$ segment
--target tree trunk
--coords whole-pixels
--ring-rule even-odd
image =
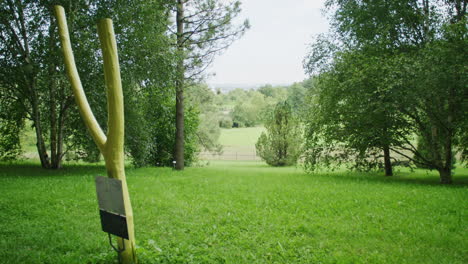
[[[447,134],[445,140],[444,147],[444,155],[445,153],[444,161],[445,159],[443,168],[439,171],[440,176],[440,180],[442,184],[451,184],[452,182],[452,163],[453,159],[452,150],[452,139],[453,133],[451,128],[452,126],[453,115],[452,117],[453,109],[452,98],[449,99],[449,107],[448,124],[447,123],[448,129]],[[451,95],[452,97],[452,92]]]
[[[429,0],[423,0],[423,8],[425,22],[424,20],[423,24],[423,41],[424,43],[429,41],[429,18],[430,20],[429,14],[430,16],[430,11]]]
[[[56,168],[62,168],[62,162],[64,154],[63,151],[63,142],[65,126],[65,122],[68,109],[68,100],[66,99],[62,99],[65,101],[60,104],[60,113],[58,119],[58,132],[57,137],[58,135],[57,142],[57,154],[58,158],[57,161]],[[63,95],[62,98],[66,98]]]
[[[57,143],[58,145],[57,138],[57,123],[56,112],[55,97],[54,93],[53,88],[51,88],[50,103],[49,102],[50,112],[50,142],[51,164],[51,168],[54,169],[58,169],[57,164],[58,166],[58,159],[61,159],[60,158],[57,154]],[[53,82],[55,81],[51,79],[51,86],[54,86]]]
[[[32,81],[30,89],[31,94],[30,96],[31,100],[32,112],[32,119],[34,127],[35,127],[36,139],[37,140],[36,145],[41,163],[42,168],[50,168],[50,160],[48,156],[44,140],[41,120],[37,95],[35,88],[34,81]]]
[[[449,166],[448,168],[444,168],[438,169],[438,170],[440,177],[440,183],[443,184],[452,184],[452,180],[451,169]]]
[[[393,176],[392,164],[391,162],[390,149],[388,145],[387,145],[383,147],[384,155],[384,162],[385,172],[385,176]]]
[[[175,169],[180,170],[184,170],[184,94],[183,96],[184,88],[184,62],[183,58],[184,54],[183,41],[184,26],[183,24],[184,8],[182,0],[178,0],[177,5],[176,23],[177,25],[177,48],[179,55],[177,64],[176,97],[176,129],[175,142],[174,157],[176,162]]]
[[[55,78],[56,76],[55,71],[56,73],[55,66],[56,66],[54,62],[55,56],[53,55],[55,50],[55,31],[54,22],[49,25],[49,57],[48,59],[49,63],[48,67],[49,97],[49,105],[50,133],[50,144],[51,164],[50,168],[54,169],[58,169],[61,157],[57,153],[58,136],[57,129],[57,116],[56,97],[57,83]],[[52,16],[50,21],[53,21]]]
[[[184,105],[183,88],[177,85],[176,96],[176,128],[175,147],[175,151],[174,155],[176,163],[175,168],[178,170],[184,170]]]

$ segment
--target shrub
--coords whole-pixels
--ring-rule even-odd
[[[224,117],[223,116],[219,122],[219,127],[224,128],[231,128],[233,127],[233,123],[232,118],[231,118],[228,116]]]
[[[300,155],[302,136],[300,125],[297,119],[293,116],[291,106],[286,102],[279,102],[276,106],[273,112],[266,122],[265,125],[267,133],[263,132],[256,143],[256,149],[259,156],[268,164],[272,166],[289,166],[296,163]]]

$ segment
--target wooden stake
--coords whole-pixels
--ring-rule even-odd
[[[126,181],[124,163],[124,111],[121,81],[116,42],[112,22],[110,19],[104,19],[98,22],[98,31],[104,63],[104,73],[106,86],[108,117],[108,128],[107,135],[105,135],[94,116],[85,95],[76,66],[72,49],[64,10],[62,6],[54,6],[57,19],[60,39],[65,60],[66,69],[80,113],[94,141],[104,157],[108,176],[122,181],[123,195],[129,235],[129,240],[118,238],[119,249],[126,249],[119,253],[119,257],[122,263],[129,264],[137,263],[135,248],[135,240],[133,214]]]

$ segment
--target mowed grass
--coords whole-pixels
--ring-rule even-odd
[[[252,160],[256,158],[256,150],[255,145],[262,132],[266,131],[262,125],[258,127],[238,128],[225,129],[221,129],[221,134],[219,139],[219,143],[223,146],[223,153],[222,157],[229,160]]]
[[[221,134],[219,139],[219,143],[224,146],[239,147],[244,147],[246,146],[251,147],[255,147],[255,145],[262,132],[266,131],[262,125],[258,127],[239,128],[235,128],[225,129],[226,128],[221,129]]]
[[[421,171],[417,173],[399,172],[399,176],[386,178],[377,174],[366,174],[339,172],[308,175],[299,168],[271,168],[259,162],[212,162],[209,167],[190,168],[180,173],[167,168],[126,169],[133,207],[140,263],[468,263],[467,213],[468,183],[468,172],[465,168],[456,171],[455,186],[440,186],[436,174]],[[68,166],[58,172],[39,169],[37,164],[20,163],[0,166],[0,263],[116,263],[116,258],[108,243],[107,236],[100,228],[93,176],[106,173],[102,165],[80,165]]]

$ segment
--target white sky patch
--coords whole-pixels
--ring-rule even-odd
[[[307,51],[307,45],[315,34],[326,32],[328,28],[328,23],[322,12],[325,0],[242,0],[242,19],[249,18],[251,27],[242,38],[238,40],[221,55],[217,57],[209,71],[215,75],[206,81],[213,86],[219,84],[241,84],[245,85],[274,84],[290,84],[294,82],[301,81],[306,78],[302,65],[302,61]]]

